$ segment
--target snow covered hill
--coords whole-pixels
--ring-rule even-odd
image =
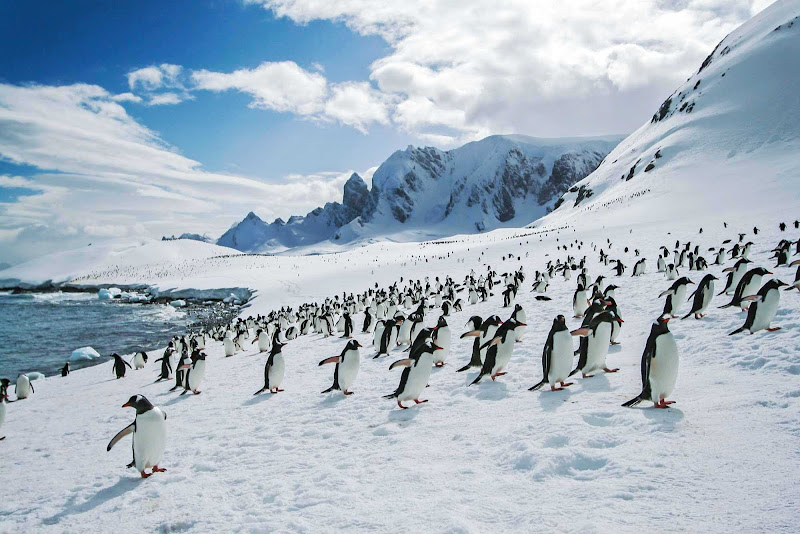
[[[217,244],[250,252],[271,252],[297,247],[305,247],[328,240],[340,244],[366,239],[387,238],[410,241],[526,224],[545,214],[558,196],[597,167],[601,160],[620,140],[622,136],[564,139],[541,139],[518,135],[495,135],[450,151],[443,151],[430,147],[418,148],[410,146],[391,155],[374,173],[371,191],[359,175],[353,174],[344,186],[343,203],[333,202],[312,211],[304,217],[294,216],[285,222],[280,218],[268,224],[252,212],[242,221],[220,237]]]
[[[780,0],[725,37],[692,75],[666,99],[645,124],[618,145],[592,174],[572,187],[557,203],[558,208],[536,225],[594,225],[621,222],[635,214],[648,214],[668,220],[712,211],[730,218],[758,210],[768,212],[780,207],[800,205],[800,32],[800,2]]]

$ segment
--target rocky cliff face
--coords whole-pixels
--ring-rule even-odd
[[[431,147],[409,147],[390,156],[374,173],[371,191],[357,174],[353,174],[345,185],[342,203],[334,202],[312,211],[304,217],[293,217],[286,223],[279,219],[267,224],[252,213],[225,234],[216,243],[246,251],[267,251],[313,244],[330,239],[339,243],[365,238],[380,237],[410,230],[423,231],[430,235],[445,235],[489,230],[504,225],[525,224],[546,213],[556,199],[573,185],[593,171],[622,137],[563,139],[539,139],[522,136],[493,136],[450,151],[444,151]]]

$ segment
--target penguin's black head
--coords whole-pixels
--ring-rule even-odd
[[[759,275],[763,276],[769,274],[774,274],[762,267],[758,267],[750,271],[755,275]]]
[[[130,397],[130,399],[122,406],[123,408],[130,407],[136,409],[137,415],[144,413],[148,411],[154,407],[151,402],[142,395],[137,394]]]
[[[437,322],[437,324],[436,328],[440,328],[448,326],[448,325],[444,316],[440,316]]]
[[[347,347],[347,350],[354,350],[363,346],[357,341],[358,340],[352,339],[348,342],[346,349]]]
[[[109,356],[115,359],[117,359],[121,358],[117,353],[113,353]]]

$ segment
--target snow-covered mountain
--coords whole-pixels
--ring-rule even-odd
[[[252,212],[216,242],[221,245],[249,252],[273,251],[314,244],[329,240],[335,243],[345,243],[367,238],[381,238],[391,236],[395,239],[411,240],[465,233],[481,232],[504,226],[522,226],[545,214],[560,194],[595,169],[605,156],[620,140],[621,136],[589,138],[541,139],[518,135],[496,135],[447,152],[431,147],[418,148],[411,146],[390,156],[374,173],[371,191],[358,174],[353,174],[345,185],[342,203],[332,202],[301,217],[295,216],[285,222],[279,218],[268,224]]]
[[[557,209],[536,225],[589,225],[622,223],[632,218],[639,220],[670,219],[714,211],[727,220],[756,211],[772,212],[783,207],[797,206],[800,199],[800,26],[800,1],[775,3],[725,37],[692,75],[666,99],[644,125],[618,145],[592,174],[572,187],[557,201]]]

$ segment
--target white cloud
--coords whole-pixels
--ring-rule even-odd
[[[272,217],[302,214],[330,200],[340,200],[342,187],[349,173],[325,173],[267,183],[245,176],[205,171],[198,162],[180,155],[154,132],[135,121],[109,92],[98,86],[81,84],[66,86],[19,86],[0,84],[0,157],[14,163],[34,166],[42,170],[31,177],[0,176],[0,187],[21,187],[35,190],[36,194],[21,196],[14,201],[0,204],[0,256],[10,261],[17,261],[56,249],[74,248],[99,240],[123,237],[140,238],[194,232],[219,235],[250,210]]]
[[[652,107],[693,71],[723,36],[765,6],[766,0],[623,0],[602,3],[595,0],[566,0],[551,2],[476,0],[467,3],[448,0],[409,0],[386,2],[355,0],[332,2],[325,0],[247,0],[301,24],[320,19],[341,22],[361,35],[379,35],[391,46],[391,52],[372,63],[370,78],[386,97],[392,97],[391,118],[400,128],[426,139],[452,145],[496,132],[515,132],[545,135],[568,135],[631,130],[652,113]],[[592,109],[586,99],[592,99],[595,108],[613,107],[626,113],[609,114],[575,113],[574,109]]]
[[[130,92],[126,92],[112,96],[111,99],[116,102],[129,102],[140,103],[142,100],[142,98]]]
[[[368,82],[347,82],[333,85],[331,89],[331,94],[324,106],[324,117],[329,118],[354,127],[363,133],[367,132],[367,128],[371,123],[385,124],[389,122],[387,103],[387,98],[379,92],[372,89]]]
[[[150,98],[147,104],[150,106],[169,105],[181,103],[183,100],[191,99],[191,95],[181,95],[177,93],[170,92],[167,92],[154,95]]]
[[[183,69],[180,65],[167,64],[165,63],[158,66],[150,66],[129,72],[127,76],[129,86],[132,91],[138,88],[150,91],[165,87],[169,88],[182,87],[179,77]]]

